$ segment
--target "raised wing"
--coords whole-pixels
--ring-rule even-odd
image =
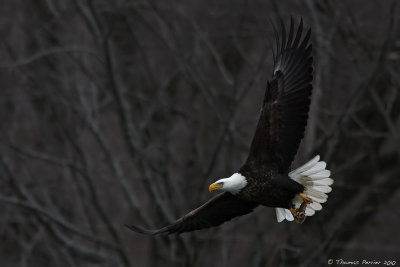
[[[246,164],[275,164],[282,172],[287,171],[297,151],[300,142],[303,137],[307,121],[312,89],[311,85],[313,68],[312,46],[309,42],[311,32],[310,28],[302,40],[303,26],[302,19],[295,34],[293,20],[291,19],[290,27],[288,37],[283,21],[281,28],[281,39],[275,30],[277,51],[274,54],[274,67],[272,80],[268,83],[259,120],[251,146],[249,156]]]
[[[258,205],[257,203],[244,201],[228,192],[224,192],[214,197],[198,208],[190,212],[175,222],[163,228],[155,230],[148,230],[133,226],[126,226],[130,229],[136,232],[144,234],[153,235],[165,233],[170,234],[188,232],[201,229],[217,226],[235,217],[244,215],[253,211]]]

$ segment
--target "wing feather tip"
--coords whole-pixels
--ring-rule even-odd
[[[146,229],[133,225],[129,225],[125,224],[125,228],[126,227],[131,230],[138,233],[148,235],[155,235],[161,233],[161,231],[159,230],[150,230]]]

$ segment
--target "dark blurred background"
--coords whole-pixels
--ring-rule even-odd
[[[0,18],[0,215],[0,266],[326,266],[329,259],[347,261],[375,261],[396,260],[400,265],[400,210],[397,205],[400,201],[400,8],[396,0],[346,1],[266,1],[160,1],[50,0],[30,1],[1,1]],[[267,80],[271,77],[274,36],[271,24],[281,16],[288,25],[291,14],[297,22],[301,16],[311,29],[314,55],[314,83],[313,99],[307,130],[293,166],[299,166],[317,153],[327,162],[336,183],[323,210],[300,225],[293,223],[277,223],[274,209],[261,207],[251,214],[234,220],[220,227],[176,236],[147,237],[130,231],[123,224],[134,224],[155,229],[173,221],[210,198],[207,185],[219,178],[229,176],[244,163],[256,124]]]

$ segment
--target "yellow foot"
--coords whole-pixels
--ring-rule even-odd
[[[301,224],[305,221],[306,218],[305,211],[307,205],[304,201],[298,209],[290,208],[290,212],[291,212],[296,222],[296,223]]]
[[[290,208],[290,212],[291,212],[297,224],[298,222],[299,224],[299,220],[297,218],[297,212],[294,208]]]
[[[313,202],[311,198],[305,195],[304,193],[300,193],[299,195],[303,200],[306,204],[309,204]]]

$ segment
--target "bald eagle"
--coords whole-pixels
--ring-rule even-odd
[[[224,192],[212,198],[204,204],[185,215],[173,223],[157,230],[148,230],[133,226],[126,226],[137,233],[153,235],[165,233],[167,234],[187,232],[217,226],[235,217],[250,213],[259,205],[275,208],[278,223],[285,220],[303,223],[306,217],[314,215],[315,211],[322,210],[321,204],[327,201],[328,195],[334,180],[330,178],[330,171],[326,169],[326,163],[316,156],[304,165],[294,170],[290,170],[290,166],[296,154],[300,142],[303,137],[307,122],[312,90],[313,68],[312,46],[310,42],[311,29],[308,29],[303,38],[303,19],[296,28],[291,18],[288,34],[282,20],[280,35],[274,28],[276,41],[276,52],[273,48],[274,65],[272,79],[268,82],[257,127],[251,145],[248,157],[244,165],[230,177],[217,180],[209,186],[209,191],[220,190]]]

